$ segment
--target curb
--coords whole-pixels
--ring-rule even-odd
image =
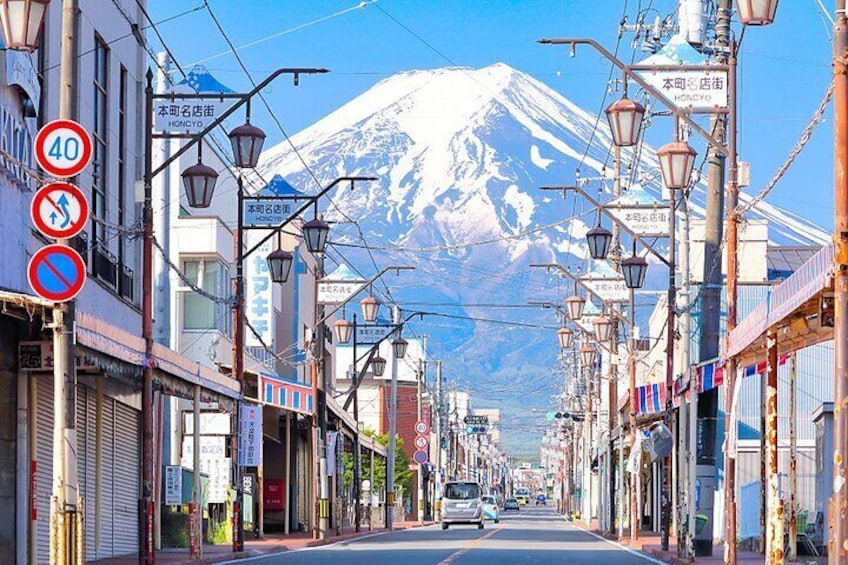
[[[651,563],[659,565],[667,565],[668,562],[658,559],[656,555],[651,554],[638,550],[634,549],[594,532],[583,527],[583,525],[577,522],[569,522],[564,516],[560,515],[563,520],[570,523],[578,529],[599,540],[614,546],[632,555],[643,559]]]

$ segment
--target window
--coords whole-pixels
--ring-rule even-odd
[[[117,171],[118,224],[124,227],[126,218],[125,213],[126,173],[126,123],[127,101],[127,69],[122,65],[120,69],[119,104],[118,122]],[[118,240],[118,261],[121,266],[125,265],[125,238],[121,236]]]
[[[106,238],[107,205],[106,152],[108,105],[108,61],[109,49],[101,37],[95,35],[93,86],[93,182],[92,189],[93,241],[94,245],[105,244]]]
[[[229,335],[231,327],[231,320],[230,311],[226,304],[220,304],[193,291],[189,288],[183,288],[183,330],[217,330]],[[226,266],[214,259],[188,259],[183,261],[182,270],[188,280],[194,285],[215,296],[223,297],[229,295],[229,272]]]
[[[480,497],[480,486],[476,483],[447,483],[445,491],[444,498],[452,500],[472,500]]]

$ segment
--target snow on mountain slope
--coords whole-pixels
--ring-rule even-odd
[[[341,222],[332,235],[337,251],[366,270],[372,271],[371,256],[361,248],[360,228],[378,264],[412,264],[419,268],[414,275],[390,282],[394,297],[403,302],[466,305],[445,311],[489,319],[523,321],[553,327],[556,322],[550,315],[530,310],[480,310],[468,305],[486,303],[525,305],[529,299],[562,299],[572,287],[546,278],[528,266],[535,262],[585,263],[587,253],[583,237],[595,216],[586,204],[538,190],[538,186],[571,184],[589,140],[594,139],[582,166],[583,176],[601,175],[610,152],[611,139],[604,119],[597,127],[595,117],[539,81],[502,63],[479,69],[455,68],[402,72],[385,80],[291,138],[305,161],[324,184],[347,174],[379,176],[378,182],[358,184],[356,192],[340,186],[333,195],[333,207],[325,207],[328,217]],[[556,386],[549,373],[556,354],[553,331],[430,317],[419,329],[430,334],[436,357],[443,356],[456,375],[463,375],[480,398],[498,393],[498,403],[511,402],[516,413],[528,403],[521,395],[504,393],[517,385],[544,407]],[[794,213],[761,203],[753,216],[770,219],[772,237],[779,242],[798,244],[826,242],[827,233]],[[317,186],[287,142],[265,151],[259,169],[265,179],[279,174],[300,190],[311,193]],[[643,149],[641,167],[653,174],[641,184],[655,198],[662,198],[656,156],[651,148]],[[694,191],[691,207],[696,215],[703,213],[703,186]]]

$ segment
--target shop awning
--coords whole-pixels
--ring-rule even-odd
[[[77,311],[75,315],[77,345],[94,352],[93,358],[106,372],[127,373],[114,365],[113,359],[137,370],[133,372],[139,377],[144,366],[144,339],[84,312]],[[213,369],[201,366],[160,344],[154,344],[153,359],[158,384],[169,392],[188,398],[192,397],[191,385],[199,384],[205,391],[204,398],[213,401],[215,395],[238,400],[241,395],[238,383]],[[52,311],[54,304],[35,296],[7,291],[0,291],[0,302],[19,308],[22,313],[31,314],[34,308]]]
[[[778,332],[778,347],[780,351],[786,353],[832,339],[832,328],[823,327],[818,317],[822,294],[832,289],[832,279],[834,259],[833,244],[823,248],[787,279],[769,291],[765,299],[752,310],[727,337],[725,352],[725,357],[738,357],[742,366],[765,356],[765,347],[762,338],[770,327],[781,326],[784,330]],[[815,317],[815,322],[810,322]]]

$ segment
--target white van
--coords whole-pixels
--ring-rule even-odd
[[[484,528],[484,521],[482,495],[482,490],[479,484],[475,482],[446,482],[441,507],[441,526],[444,531],[452,524],[476,524],[479,530]]]

